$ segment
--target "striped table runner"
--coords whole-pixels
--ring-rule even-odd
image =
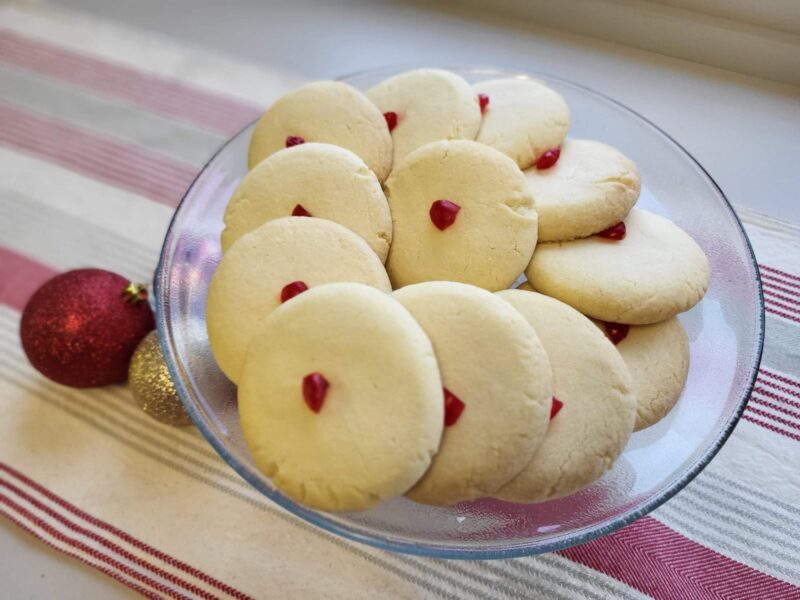
[[[800,288],[800,229],[742,210],[761,265],[767,304],[767,338],[762,370],[742,422],[717,458],[690,486],[657,511],[610,536],[554,554],[505,561],[451,562],[391,554],[339,539],[294,518],[259,495],[226,466],[193,428],[178,430],[157,424],[135,408],[125,386],[78,391],[49,383],[30,369],[17,342],[20,312],[31,292],[53,273],[80,266],[100,266],[139,280],[150,280],[170,214],[197,170],[227,137],[254,118],[266,103],[296,83],[284,75],[232,62],[71,12],[28,4],[0,7],[0,444],[0,512],[7,520],[0,527],[16,526],[150,598],[392,597],[705,598],[800,598]]]

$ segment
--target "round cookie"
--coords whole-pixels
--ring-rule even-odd
[[[222,258],[209,285],[206,308],[206,320],[210,345],[218,365],[228,378],[237,383],[250,339],[260,323],[282,303],[282,295],[291,301],[283,291],[287,285],[299,282],[310,288],[327,283],[344,281],[368,284],[386,292],[392,290],[381,261],[363,239],[337,223],[312,217],[285,217],[268,222],[240,238]],[[287,292],[298,292],[297,285],[289,287]]]
[[[535,329],[549,357],[554,379],[554,396],[563,404],[551,421],[542,445],[522,472],[497,492],[496,497],[513,502],[535,502],[566,496],[590,484],[611,468],[629,439],[635,420],[636,402],[632,392],[631,376],[619,353],[591,321],[572,308],[552,298],[533,292],[516,289],[500,291],[496,294],[515,307]]]
[[[687,378],[689,366],[689,347],[688,338],[678,319],[674,317],[656,324],[630,327],[625,337],[615,345],[628,367],[633,379],[633,388],[637,404],[637,414],[634,431],[638,431],[657,423],[673,408],[680,396]],[[605,323],[595,322],[601,330],[605,330]]]
[[[393,141],[394,165],[415,149],[433,141],[448,139],[465,139],[474,140],[481,125],[481,113],[478,100],[470,85],[461,77],[451,72],[438,69],[419,69],[399,74],[380,83],[365,93],[384,114],[391,112],[397,116],[397,124],[391,131]]]
[[[290,145],[301,141],[330,143],[349,149],[361,158],[382,182],[388,175],[392,165],[392,142],[384,116],[369,99],[353,87],[341,82],[329,81],[320,81],[307,84],[280,98],[269,107],[256,124],[249,149],[248,162],[250,170],[268,156]]]
[[[391,241],[392,224],[388,204],[378,180],[362,159],[347,149],[329,144],[306,143],[276,152],[261,162],[243,178],[227,205],[224,220],[226,226],[221,235],[223,253],[241,236],[270,220],[291,215],[300,208],[312,216],[331,220],[343,225],[364,239],[385,263]]]
[[[569,109],[562,96],[537,80],[508,78],[485,81],[472,86],[476,92],[488,96],[489,101],[483,115],[483,121],[476,140],[509,155],[523,170],[533,165],[544,152],[560,146],[566,136],[570,123]]]
[[[525,267],[533,253],[537,237],[537,219],[524,175],[508,157],[490,147],[472,141],[454,140],[434,142],[414,151],[395,169],[385,185],[393,220],[393,240],[386,267],[395,287],[431,280],[449,280],[472,284],[492,291],[509,287]]]
[[[526,169],[525,173],[539,219],[539,242],[562,241],[585,237],[606,229],[623,220],[638,199],[640,191],[640,177],[636,165],[619,151],[603,143],[590,140],[565,140],[562,145],[559,159],[554,166],[541,170],[534,166]]]
[[[664,320],[692,307],[704,296],[709,284],[709,263],[703,251],[689,235],[669,220],[644,210],[633,208],[625,220],[626,234],[623,240],[616,241],[594,236],[573,241],[540,244],[526,272],[527,277],[537,291],[559,299],[587,315],[603,321],[632,324],[650,324]]]
[[[451,282],[425,282],[394,291],[394,297],[408,309],[430,338],[438,361],[444,387],[465,405],[456,422],[445,428],[440,449],[427,473],[406,495],[411,499],[425,504],[446,505],[491,495],[523,469],[541,443],[547,429],[553,391],[549,360],[535,332],[514,308],[498,297],[477,287]]]
[[[240,417],[244,438],[260,470],[272,479],[274,485],[293,500],[319,510],[336,511],[362,510],[407,491],[424,474],[439,446],[443,425],[443,407],[440,374],[430,341],[405,308],[385,293],[361,284],[336,283],[317,287],[275,310],[258,329],[248,351],[238,393]]]

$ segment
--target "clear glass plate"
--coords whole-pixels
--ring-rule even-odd
[[[595,484],[567,498],[524,506],[486,498],[442,509],[424,506],[400,498],[362,513],[332,514],[306,509],[281,494],[255,466],[241,435],[234,388],[217,368],[208,345],[204,318],[207,286],[220,256],[219,236],[226,202],[246,170],[246,158],[252,125],[233,137],[207,164],[187,192],[175,214],[164,243],[155,286],[158,331],[169,368],[188,413],[222,458],[256,489],[297,516],[336,534],[386,549],[422,555],[452,558],[503,558],[551,551],[600,537],[648,513],[679,491],[704,468],[730,435],[746,403],[758,369],[763,341],[764,315],[760,281],[753,253],[739,220],[719,188],[699,164],[672,139],[647,120],[613,100],[574,83],[536,75],[565,97],[573,114],[570,137],[596,139],[613,145],[637,162],[645,185],[638,205],[669,217],[696,238],[710,260],[712,276],[708,294],[698,306],[680,317],[690,339],[691,364],[686,387],[675,409],[659,424],[633,435],[614,469]],[[533,75],[489,68],[454,68],[471,83],[498,77],[529,77]],[[366,72],[343,78],[362,91],[403,69],[391,68]]]

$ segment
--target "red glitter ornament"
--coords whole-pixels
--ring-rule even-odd
[[[53,278],[40,287],[29,300],[22,314],[20,332],[22,346],[32,365],[44,375],[55,382],[74,387],[96,387],[125,381],[131,357],[139,342],[155,326],[152,312],[146,300],[146,292],[142,286],[131,283],[123,277],[102,269],[80,269],[64,273]]]

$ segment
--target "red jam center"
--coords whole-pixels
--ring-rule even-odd
[[[560,157],[560,147],[556,147],[545,151],[539,158],[536,163],[536,168],[539,170],[545,170],[554,166]]]
[[[391,111],[384,113],[383,114],[386,121],[388,128],[390,132],[394,130],[398,123],[398,116],[396,112]]]
[[[304,137],[289,135],[285,141],[285,145],[287,148],[295,146],[301,144],[305,143]]]
[[[606,335],[611,342],[615,345],[617,345],[626,338],[629,332],[630,325],[610,322],[603,322]]]
[[[443,231],[452,225],[455,221],[457,215],[460,210],[460,206],[448,200],[442,199],[432,203],[429,213],[432,222],[438,229]]]
[[[624,239],[626,235],[626,227],[624,222],[619,222],[619,223],[609,228],[599,232],[596,235],[602,238],[617,241]]]
[[[281,304],[300,294],[308,290],[308,286],[302,281],[294,281],[283,287],[280,294]]]
[[[325,377],[321,373],[315,372],[304,376],[302,385],[303,398],[308,407],[315,413],[319,413],[323,404],[329,387],[329,383]]]
[[[302,217],[310,217],[312,216],[301,204],[297,204],[292,211],[291,216]]]
[[[557,398],[553,395],[552,400],[550,416],[551,421],[559,412],[563,408],[563,403]]]
[[[484,113],[489,104],[490,99],[488,95],[484,94],[478,94],[478,99],[481,112],[482,113]]]
[[[444,426],[447,427],[454,425],[460,417],[466,405],[456,396],[450,392],[447,388],[443,388],[444,394]]]

